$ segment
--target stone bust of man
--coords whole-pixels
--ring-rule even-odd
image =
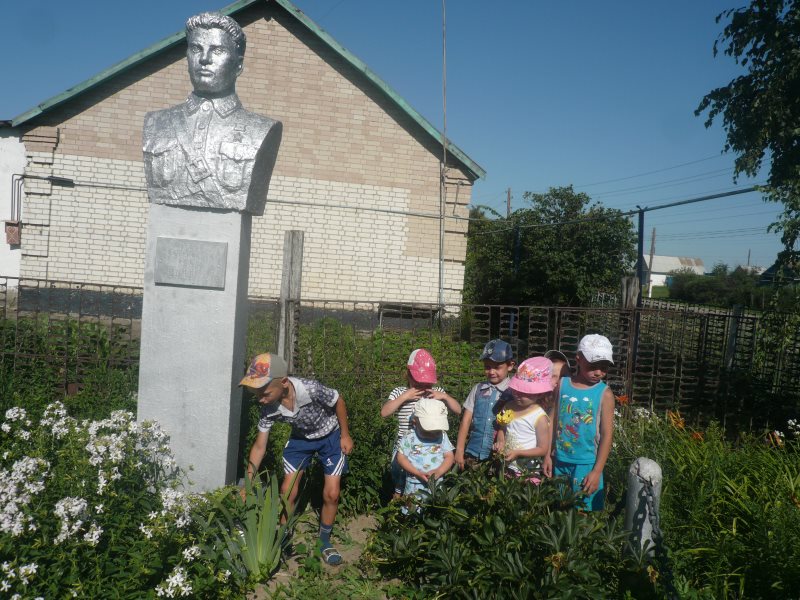
[[[186,24],[188,70],[193,90],[185,102],[167,109],[148,113],[145,118],[143,136],[144,163],[150,202],[168,205],[241,211],[256,215],[263,214],[269,183],[282,136],[282,123],[244,110],[235,90],[235,83],[243,68],[246,39],[241,27],[231,18],[217,13],[203,13],[189,18]]]

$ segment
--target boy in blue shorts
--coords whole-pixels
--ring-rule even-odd
[[[341,554],[331,544],[330,537],[338,506],[341,476],[347,470],[347,456],[352,451],[353,442],[350,436],[345,402],[337,391],[326,387],[314,380],[289,377],[286,362],[277,355],[266,353],[255,357],[240,385],[248,388],[261,405],[258,433],[249,454],[247,473],[249,479],[255,477],[265,455],[269,431],[274,423],[280,421],[290,423],[292,428],[291,435],[283,451],[284,477],[280,492],[285,496],[290,507],[294,506],[303,472],[316,454],[324,472],[323,503],[321,512],[319,537],[322,558],[328,564],[334,565],[342,562]]]
[[[581,508],[591,511],[603,509],[605,496],[603,470],[612,447],[613,429],[614,395],[603,380],[613,362],[612,344],[604,335],[590,334],[580,339],[576,360],[577,368],[575,374],[561,379],[558,401],[556,408],[554,475],[568,478],[574,491],[586,493],[586,497]]]
[[[494,441],[496,412],[495,408],[502,395],[508,388],[510,380],[509,373],[515,365],[512,346],[501,339],[493,339],[486,344],[480,357],[483,362],[486,381],[477,384],[473,387],[464,403],[461,421],[457,437],[455,461],[459,468],[464,469],[465,464],[472,464],[490,458]]]

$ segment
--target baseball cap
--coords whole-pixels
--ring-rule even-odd
[[[447,409],[445,405],[442,401],[432,398],[424,397],[417,401],[414,412],[414,416],[418,419],[421,427],[427,431],[445,431],[449,429],[449,425],[447,415]]]
[[[590,334],[583,337],[578,344],[578,350],[588,362],[592,363],[604,361],[614,364],[613,357],[613,348],[611,343],[607,337],[597,334]]]
[[[494,339],[487,342],[480,357],[480,360],[488,359],[500,363],[513,360],[513,349],[509,343],[500,339]]]
[[[548,350],[543,356],[551,360],[561,360],[567,364],[568,368],[571,368],[572,366],[569,360],[564,353],[558,350]]]
[[[509,388],[524,394],[537,394],[549,392],[553,390],[552,374],[553,364],[548,358],[542,357],[534,357],[527,359],[520,364],[515,374],[509,382]]]
[[[414,380],[420,383],[432,384],[437,382],[436,364],[431,354],[426,349],[415,349],[410,355],[407,364],[409,372]]]
[[[253,358],[248,369],[246,376],[240,381],[239,385],[254,388],[261,388],[268,384],[272,379],[286,377],[288,374],[288,367],[284,359],[277,355],[270,353],[262,353]]]

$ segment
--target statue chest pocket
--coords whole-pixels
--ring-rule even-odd
[[[218,177],[221,184],[229,190],[235,191],[247,184],[252,170],[257,148],[243,143],[221,142],[219,150]]]
[[[175,178],[177,171],[180,150],[175,140],[168,140],[161,143],[154,144],[151,148],[145,150],[146,164],[148,174],[153,184],[159,187],[162,187],[168,184]]]

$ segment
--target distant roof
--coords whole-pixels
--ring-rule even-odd
[[[281,7],[348,63],[360,72],[391,101],[416,122],[430,136],[441,146],[444,142],[444,135],[437,129],[362,61],[346,49],[288,0],[238,0],[218,12],[231,16],[259,2],[274,2]],[[179,44],[185,39],[185,31],[181,30],[120,62],[77,85],[43,102],[7,122],[0,119],[0,127],[17,127],[41,115],[120,74]],[[447,152],[459,162],[474,179],[485,177],[485,170],[451,142],[447,139]]]
[[[683,269],[690,269],[696,273],[701,274],[705,272],[703,260],[699,258],[685,257],[663,256],[654,255],[652,262],[652,271],[655,273],[666,273]],[[650,267],[650,258],[648,254],[646,257],[646,264]]]

